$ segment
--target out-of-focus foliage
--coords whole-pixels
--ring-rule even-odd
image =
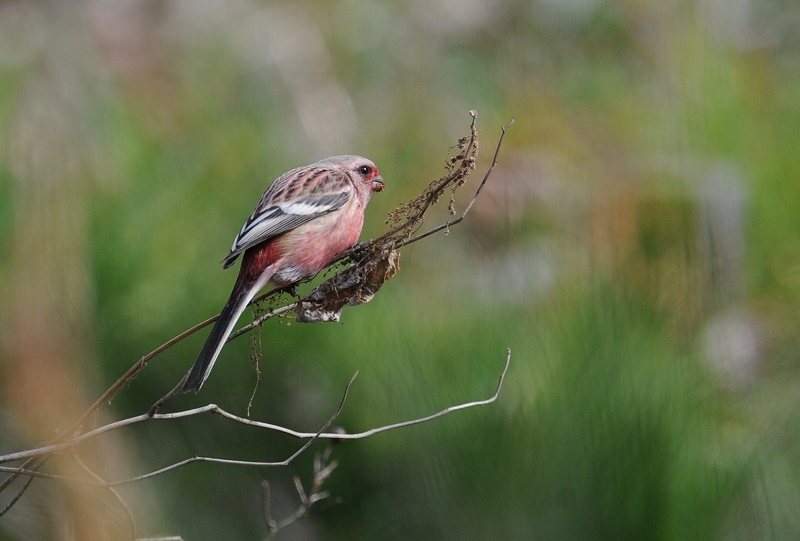
[[[340,1],[0,1],[0,291],[2,295],[0,453],[36,444],[64,426],[140,355],[219,309],[235,276],[217,265],[268,182],[290,167],[338,153],[363,153],[380,165],[388,188],[369,205],[365,237],[381,232],[385,214],[441,174],[448,147],[468,130],[468,109],[479,110],[483,168],[501,124],[515,117],[497,172],[468,220],[450,232],[404,249],[399,273],[369,304],[345,311],[342,326],[271,322],[263,328],[262,378],[252,407],[252,417],[313,431],[330,415],[350,374],[361,371],[339,423],[351,432],[420,415],[489,394],[508,345],[515,356],[500,402],[425,425],[335,447],[330,503],[280,534],[293,539],[797,539],[800,535],[800,333],[800,5],[788,0],[603,1],[599,0]],[[297,506],[290,476],[310,477],[311,453],[287,469],[266,471],[200,464],[122,488],[142,535],[171,534],[193,540],[264,538],[260,480],[271,481],[274,516],[284,516]],[[264,460],[284,458],[298,444],[211,418],[137,427],[87,446],[82,456],[109,480],[123,478],[195,454]],[[108,492],[37,481],[20,504],[0,520],[0,539],[119,538],[128,523]],[[191,363],[204,338],[197,335],[157,359],[104,411],[105,420],[139,413],[170,388]],[[180,397],[170,408],[213,402],[244,414],[256,380],[247,338],[230,343],[201,395]],[[79,473],[67,457],[51,470]]]

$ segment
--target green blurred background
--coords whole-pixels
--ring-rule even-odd
[[[501,125],[515,117],[495,173],[469,219],[451,231],[404,249],[399,273],[370,304],[345,311],[342,325],[303,325],[272,321],[261,330],[264,355],[251,417],[313,432],[331,414],[350,375],[361,371],[339,423],[351,433],[490,395],[508,345],[514,354],[500,401],[419,426],[333,447],[340,465],[326,485],[333,497],[309,517],[279,533],[280,539],[800,539],[800,4],[791,0],[414,0],[409,2],[205,0],[4,1],[0,2],[0,353],[0,454],[50,439],[142,354],[221,308],[236,274],[218,264],[268,182],[285,170],[336,153],[362,153],[379,164],[388,185],[369,207],[364,237],[381,233],[386,213],[442,173],[448,147],[468,131],[468,109],[478,109],[482,148],[478,170],[486,168]],[[199,464],[122,488],[142,536],[179,535],[188,540],[264,539],[261,480],[269,480],[277,519],[297,507],[291,476],[309,481],[313,453],[326,447],[322,441],[289,468],[263,470]],[[131,428],[80,449],[84,460],[108,480],[133,476],[194,454],[258,460],[282,460],[298,442],[208,417]],[[0,540],[121,539],[128,532],[125,514],[107,491],[39,481],[0,522]],[[98,423],[141,413],[186,371],[203,342],[201,333],[160,356],[105,409]],[[244,415],[256,380],[248,337],[230,344],[202,393],[177,399],[170,409],[214,402]],[[68,458],[53,462],[49,471],[76,473]]]

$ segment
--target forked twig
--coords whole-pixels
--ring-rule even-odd
[[[262,480],[263,516],[271,537],[279,531],[296,522],[310,513],[315,504],[330,497],[330,493],[321,489],[338,465],[338,461],[330,459],[332,447],[328,446],[324,451],[315,455],[313,470],[314,474],[308,491],[304,489],[302,482],[298,476],[294,476],[293,480],[300,504],[296,510],[281,520],[275,520],[272,515],[271,506],[271,487],[269,481]]]

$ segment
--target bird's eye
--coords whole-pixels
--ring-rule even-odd
[[[368,175],[371,171],[371,170],[370,166],[364,165],[363,165],[359,167],[359,172],[363,175]]]

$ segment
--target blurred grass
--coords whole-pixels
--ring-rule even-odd
[[[84,364],[72,366],[96,394],[149,349],[219,309],[235,276],[216,266],[266,185],[282,171],[328,154],[356,152],[372,157],[381,168],[389,188],[371,202],[364,237],[378,234],[384,214],[439,174],[449,145],[467,131],[467,109],[479,109],[483,170],[501,124],[516,117],[495,176],[469,219],[448,234],[404,249],[400,274],[368,305],[345,311],[343,325],[266,324],[261,381],[252,416],[312,431],[325,421],[352,372],[361,371],[340,421],[350,432],[421,415],[490,394],[508,346],[513,350],[512,366],[500,402],[425,425],[335,447],[340,464],[329,485],[341,502],[291,527],[286,539],[795,539],[800,535],[797,407],[800,239],[800,86],[796,7],[786,2],[540,2],[466,2],[453,12],[449,2],[368,4],[303,2],[288,7],[248,1],[224,9],[212,4],[83,3],[70,24],[53,22],[54,6],[0,5],[0,25],[32,30],[11,33],[0,66],[0,125],[4,126],[0,179],[0,236],[4,298],[16,294],[26,266],[58,263],[20,260],[21,195],[34,188],[15,175],[17,130],[27,125],[21,112],[38,80],[50,81],[63,102],[48,104],[83,126],[91,189],[86,191],[90,295],[76,300],[93,327]],[[179,533],[187,539],[262,538],[260,480],[271,479],[277,515],[292,509],[291,475],[309,476],[310,454],[286,470],[266,472],[199,465],[123,489],[146,534]],[[137,428],[114,438],[98,467],[115,479],[195,454],[262,459],[282,459],[297,443],[228,425],[215,418]],[[212,401],[243,414],[254,383],[248,337],[231,343],[201,395],[179,398],[175,407]],[[197,335],[159,358],[114,401],[109,417],[138,414],[170,386],[193,360],[203,338]],[[0,522],[0,539],[30,539],[24,525],[51,511],[45,504]],[[17,338],[4,331],[1,373],[10,389],[21,370],[9,356]],[[3,449],[17,450],[14,405],[3,400]]]

